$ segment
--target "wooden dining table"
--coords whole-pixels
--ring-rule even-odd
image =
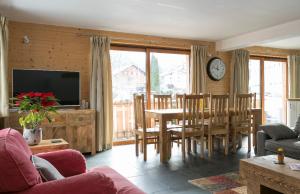
[[[159,121],[159,132],[160,144],[159,148],[160,154],[160,162],[164,163],[165,162],[169,161],[171,157],[171,149],[170,136],[168,135],[167,126],[167,122],[172,121],[176,119],[182,119],[183,115],[183,109],[148,109],[150,110],[145,110],[146,119],[154,119]],[[262,109],[260,108],[253,108],[251,111],[252,116],[253,120],[253,146],[257,145],[256,144],[256,133],[260,124],[262,124]],[[234,110],[232,107],[230,110],[230,116],[236,115],[235,114]],[[205,112],[208,118],[209,112],[208,108]]]

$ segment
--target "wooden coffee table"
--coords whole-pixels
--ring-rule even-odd
[[[273,162],[277,160],[277,155],[268,155],[270,156],[254,157],[256,158],[244,159],[240,160],[240,175],[243,181],[247,186],[247,190],[248,194],[261,194],[265,193],[268,194],[277,193],[292,194],[296,194],[300,193],[300,171],[292,171],[288,164],[291,163],[300,163],[300,161],[286,157],[285,158],[285,164],[283,165],[276,164]]]
[[[69,143],[67,142],[63,139],[48,139],[46,140],[42,140],[40,144],[32,146],[29,146],[33,154],[35,154],[43,152],[48,152],[60,150],[67,149],[69,148]],[[60,142],[55,142],[54,144],[53,140],[57,140]]]

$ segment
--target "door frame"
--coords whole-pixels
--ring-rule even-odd
[[[284,68],[284,72],[285,71],[283,76],[284,82],[284,86],[283,90],[284,94],[284,102],[283,106],[284,112],[284,121],[286,124],[287,120],[287,102],[286,104],[288,97],[288,59],[284,57],[274,57],[266,56],[250,55],[250,59],[259,60],[260,62],[260,97],[261,101],[260,103],[262,111],[262,115],[263,115],[262,119],[262,123],[264,124],[266,120],[265,115],[265,107],[264,109],[265,101],[264,95],[265,89],[265,84],[264,73],[265,61],[271,61],[282,62],[286,63],[286,67]]]

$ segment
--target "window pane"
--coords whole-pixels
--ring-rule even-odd
[[[254,59],[250,59],[249,64],[249,92],[252,93],[256,93],[256,107],[259,108],[261,107],[261,98],[260,100],[261,95],[260,93],[261,89],[260,67],[260,60]]]
[[[134,136],[134,123],[133,100],[133,93],[146,93],[146,75],[145,71],[146,67],[146,56],[145,52],[126,51],[112,50],[110,52],[111,57],[112,73],[112,79],[113,107],[113,118],[114,126],[113,133],[114,131],[113,140],[115,141],[132,139]]]
[[[280,122],[284,123],[285,119],[284,118],[285,113],[284,106],[284,100],[285,102],[284,93],[285,95],[284,86],[284,76],[286,63],[284,62],[270,61],[265,61],[264,64],[264,89],[265,87],[264,96],[264,104],[266,123],[273,123]]]
[[[189,93],[189,80],[188,76],[189,72],[189,55],[184,54],[180,54],[158,53],[153,52],[150,54],[151,64],[151,94],[170,94],[174,95],[177,93]]]

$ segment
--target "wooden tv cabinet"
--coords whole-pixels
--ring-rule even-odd
[[[43,122],[41,127],[43,130],[43,139],[65,139],[69,143],[69,147],[77,150],[83,153],[88,153],[95,154],[96,152],[95,117],[96,112],[92,109],[59,109],[56,114],[50,114],[53,120],[50,124],[48,121]],[[11,111],[9,117],[5,119],[5,127],[10,127],[16,129],[22,133],[23,129],[19,125],[18,119],[20,115],[15,111]]]

